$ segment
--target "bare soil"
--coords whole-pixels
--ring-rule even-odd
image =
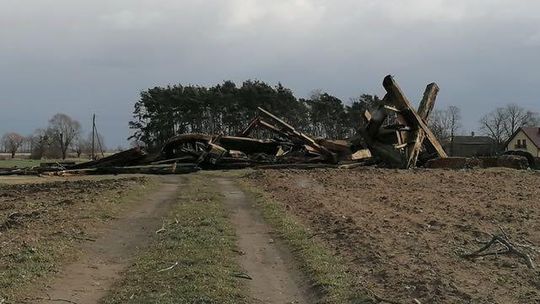
[[[326,242],[345,259],[359,280],[359,284],[379,296],[400,303],[412,303],[415,299],[421,303],[540,303],[540,253],[523,247],[538,267],[530,270],[523,259],[514,255],[495,255],[474,259],[465,259],[462,255],[478,249],[502,228],[513,242],[540,248],[540,172],[502,169],[462,171],[438,170],[390,170],[365,168],[358,170],[320,170],[308,171],[292,170],[282,171],[270,170],[253,172],[248,178],[252,184],[265,190],[305,224],[313,230],[314,236]]]
[[[229,178],[217,178],[221,192],[225,195],[225,205],[231,214],[231,221],[235,229],[238,240],[239,256],[238,260],[245,272],[246,283],[249,289],[249,293],[254,303],[280,304],[287,303],[305,304],[314,302],[308,294],[307,285],[295,267],[293,258],[283,245],[273,235],[272,229],[264,221],[253,205],[253,201]]]
[[[39,293],[48,297],[39,299],[36,303],[48,303],[60,301],[69,301],[80,304],[95,304],[106,295],[113,283],[120,278],[122,273],[134,257],[137,250],[148,245],[155,234],[162,224],[162,219],[168,212],[171,205],[175,200],[175,196],[180,180],[174,176],[162,177],[163,185],[155,192],[136,201],[130,210],[108,225],[99,230],[99,236],[95,242],[86,244],[82,258],[62,270],[50,285]]]
[[[45,285],[53,281],[59,270],[85,256],[85,250],[99,252],[121,251],[130,237],[124,239],[115,229],[108,229],[112,223],[117,222],[116,216],[122,217],[121,212],[136,207],[139,200],[133,195],[144,193],[150,179],[141,177],[115,178],[104,178],[49,182],[48,178],[38,183],[32,181],[19,181],[14,184],[0,184],[0,243],[2,249],[0,253],[0,301],[37,303],[40,298],[48,298],[54,294]],[[83,272],[73,266],[69,266],[65,271],[71,275],[71,280],[67,280],[60,285],[67,292],[76,281],[87,284],[88,288],[99,283],[99,279],[85,283]],[[114,270],[108,267],[103,268],[97,261],[95,269],[100,269],[106,273]],[[118,236],[117,240],[103,241],[104,234],[110,237]],[[126,229],[130,229],[129,222],[121,221]],[[31,290],[36,290],[34,297]]]

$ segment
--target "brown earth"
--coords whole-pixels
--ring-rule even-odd
[[[220,178],[216,180],[225,199],[225,205],[230,215],[238,240],[238,246],[240,254],[238,258],[239,263],[249,278],[246,282],[253,303],[280,304],[285,303],[306,304],[315,302],[313,296],[309,295],[307,284],[295,266],[294,259],[291,254],[280,241],[273,236],[273,231],[269,225],[265,223],[261,216],[254,207],[254,202],[229,178]]]
[[[123,199],[131,194],[132,189],[139,188],[148,182],[148,178],[135,177],[137,178],[116,178],[101,180],[77,180],[40,183],[0,184],[0,301],[15,302],[27,299],[29,295],[28,288],[44,286],[64,264],[75,261],[80,254],[84,243],[98,244],[99,229],[114,219],[125,207]]]
[[[250,182],[266,191],[313,230],[315,236],[330,244],[337,254],[343,256],[359,279],[359,284],[381,297],[401,303],[484,303],[540,303],[540,253],[531,248],[519,247],[521,251],[529,254],[538,267],[530,270],[523,259],[515,255],[493,255],[475,259],[465,259],[462,255],[478,249],[502,228],[513,242],[540,248],[540,172],[505,169],[460,171],[440,170],[402,170],[362,169],[361,170],[257,171],[248,176]]]
[[[96,304],[105,296],[114,282],[121,278],[121,274],[132,261],[137,250],[148,246],[155,235],[162,225],[163,217],[168,214],[171,204],[175,202],[179,180],[178,176],[167,176],[161,178],[164,182],[156,191],[137,200],[130,206],[130,210],[119,216],[119,219],[114,221],[110,224],[99,229],[99,236],[95,242],[88,243],[83,247],[84,254],[78,261],[65,267],[56,277],[51,284],[39,292],[39,294],[46,294],[48,298],[35,301],[37,303],[49,303],[55,299],[60,299],[79,304]]]

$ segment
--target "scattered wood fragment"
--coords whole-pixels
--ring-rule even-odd
[[[175,163],[168,165],[151,165],[137,166],[115,167],[103,167],[83,169],[70,169],[66,170],[42,173],[42,175],[49,176],[64,176],[83,175],[120,174],[156,174],[160,175],[175,174],[184,174],[198,171],[201,169],[195,164],[180,164]]]
[[[175,262],[172,266],[162,269],[161,269],[157,271],[158,273],[172,270],[173,269],[177,266],[178,266],[179,262]]]
[[[69,166],[69,169],[83,169],[90,168],[113,167],[128,166],[137,164],[148,155],[142,149],[137,147],[108,156],[100,159]]]
[[[87,237],[71,236],[75,239],[85,241],[87,241],[94,242],[98,240],[94,238]]]
[[[485,256],[494,255],[504,255],[502,254],[514,255],[523,259],[528,267],[528,268],[532,269],[536,268],[529,254],[519,250],[516,247],[532,248],[530,245],[525,246],[521,245],[511,242],[507,235],[501,227],[501,234],[497,235],[493,235],[490,241],[486,242],[484,246],[477,250],[471,253],[463,254],[462,257],[472,259]],[[486,251],[496,245],[500,245],[503,246],[503,249],[494,251]]]
[[[235,277],[245,279],[252,280],[252,277],[245,273],[233,273],[232,276]]]
[[[351,159],[354,161],[367,159],[372,158],[372,155],[370,150],[368,149],[361,149],[352,154]]]
[[[166,221],[164,220],[160,229],[156,230],[155,233],[158,234],[163,232],[166,231]],[[174,219],[176,220],[176,224],[178,224],[178,219]]]

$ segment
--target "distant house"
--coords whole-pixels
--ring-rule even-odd
[[[513,134],[507,142],[506,147],[506,151],[522,151],[530,153],[534,157],[540,157],[540,127],[521,127]]]
[[[493,139],[487,136],[476,136],[473,131],[470,136],[454,136],[453,141],[444,144],[445,151],[451,156],[468,157],[485,156],[489,156],[494,155],[498,152],[496,143]]]

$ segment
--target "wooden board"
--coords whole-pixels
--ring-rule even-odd
[[[391,75],[385,77],[383,82],[383,86],[391,97],[396,107],[402,111],[410,114],[408,118],[412,121],[409,122],[415,125],[410,127],[416,127],[423,130],[428,141],[430,143],[441,158],[446,158],[447,155],[438,140],[421,117],[419,115],[405,96]]]
[[[421,119],[427,124],[431,111],[433,110],[436,98],[439,91],[439,87],[434,83],[432,83],[427,86],[423,96],[423,98],[419,106],[418,113]],[[415,167],[426,135],[423,129],[419,128],[413,132],[411,137],[413,141],[409,146],[407,150],[407,168]]]
[[[323,155],[329,160],[334,163],[337,163],[337,158],[335,154],[324,147],[318,144],[315,140],[303,133],[298,131],[293,127],[284,121],[267,111],[259,107],[258,109],[261,114],[269,118],[274,121],[274,123],[278,124],[281,130],[289,133],[295,137],[302,141],[307,145],[313,148]]]

